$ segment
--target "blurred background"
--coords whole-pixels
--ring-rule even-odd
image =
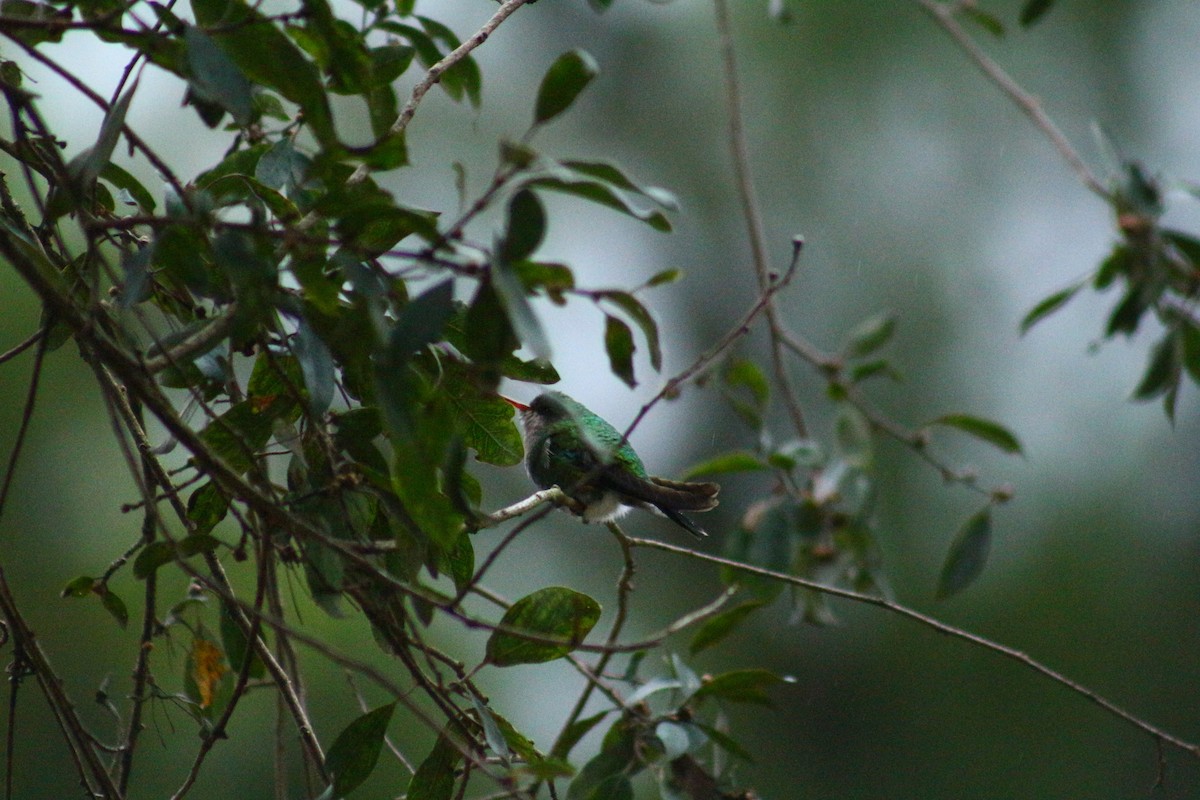
[[[1099,343],[1112,297],[1087,293],[1021,338],[1018,321],[1040,298],[1090,273],[1115,242],[1109,209],[1085,190],[1039,131],[987,82],[915,3],[788,0],[789,25],[771,20],[765,1],[732,4],[751,158],[776,268],[785,268],[794,234],[806,236],[802,270],[779,302],[788,326],[829,351],[862,319],[889,310],[900,324],[888,354],[906,380],[872,387],[872,402],[910,427],[952,411],[996,418],[1021,437],[1025,458],[1004,457],[962,436],[939,436],[934,445],[951,464],[977,467],[985,484],[1012,483],[1017,497],[996,514],[992,558],[982,578],[959,597],[934,601],[937,574],[955,530],[980,502],[899,447],[881,442],[876,466],[881,495],[876,528],[886,575],[898,601],[1027,653],[1154,724],[1193,742],[1200,736],[1200,508],[1196,501],[1200,416],[1194,387],[1184,389],[1173,428],[1157,403],[1130,403],[1154,329],[1126,341]],[[551,204],[551,233],[539,256],[572,264],[583,287],[633,287],[664,268],[681,267],[685,279],[645,295],[663,331],[666,369],[658,376],[640,359],[636,391],[609,374],[600,313],[584,302],[541,307],[565,390],[623,429],[667,377],[688,365],[750,307],[757,290],[727,150],[727,116],[711,3],[620,0],[599,16],[579,0],[549,0],[521,9],[475,53],[484,75],[483,108],[476,112],[431,92],[408,131],[412,165],[381,180],[406,203],[453,212],[453,162],[465,165],[469,197],[482,190],[494,169],[497,139],[524,133],[540,77],[559,52],[581,46],[599,61],[601,73],[570,112],[536,137],[535,146],[553,157],[615,160],[637,181],[669,188],[681,201],[671,236],[570,199]],[[875,609],[833,603],[841,624],[821,628],[792,623],[786,598],[692,665],[705,672],[764,665],[796,680],[775,690],[776,707],[735,711],[732,732],[758,759],[736,775],[766,798],[1185,798],[1200,795],[1200,765],[1019,665]],[[0,530],[0,563],[68,686],[100,732],[117,729],[91,695],[108,680],[114,698],[127,691],[137,624],[122,632],[94,601],[58,599],[61,586],[79,574],[96,575],[137,538],[139,519],[118,507],[135,500],[90,373],[69,345],[49,356],[29,437]],[[1016,28],[1019,1],[980,4],[1010,25],[1007,37],[975,36],[1049,112],[1097,173],[1109,171],[1091,131],[1098,124],[1125,155],[1170,178],[1199,179],[1200,8],[1183,0],[1142,3],[1063,0],[1030,32]],[[492,572],[489,584],[511,599],[547,585],[568,585],[611,604],[621,556],[609,534],[557,513],[523,535]],[[670,476],[719,451],[754,444],[716,391],[691,390],[654,410],[632,439],[652,472]],[[181,107],[182,85],[148,69],[127,120],[187,178],[216,162],[228,141]],[[272,697],[253,691],[192,796],[271,797]],[[478,678],[500,711],[547,748],[581,679],[554,664],[482,672]],[[721,590],[715,569],[661,553],[641,552],[630,639],[653,632]],[[18,797],[68,797],[78,793],[56,730],[30,682],[17,709]],[[197,745],[192,721],[163,702],[151,712],[132,797],[166,797],[181,781]],[[44,113],[75,153],[94,142],[101,116],[38,65],[22,61]],[[327,744],[354,714],[354,696],[341,671],[306,653],[317,732]],[[47,51],[108,94],[128,55],[71,33]],[[303,626],[390,670],[361,618],[333,621],[301,599]],[[0,350],[22,340],[37,326],[38,308],[10,271],[1,272]],[[728,479],[720,508],[705,519],[714,553],[750,503],[770,490],[766,477]],[[29,355],[0,367],[0,453],[11,450],[28,381]],[[465,39],[495,8],[482,0],[418,1],[418,9],[448,22]],[[829,439],[831,411],[817,375],[798,366],[793,373],[816,437]],[[499,508],[531,489],[521,469],[482,468],[486,505]],[[155,669],[164,691],[178,691],[186,647],[164,645]],[[396,796],[405,774],[389,757],[358,797]],[[433,738],[414,724],[393,723],[396,741],[418,761]],[[1173,196],[1167,224],[1200,232],[1197,203]],[[627,531],[686,544],[668,524],[636,514]],[[478,658],[483,639],[437,625],[447,648]],[[359,108],[338,109],[345,138],[367,137]],[[737,352],[765,363],[764,336],[754,333]],[[141,588],[128,576],[113,585],[135,610]],[[184,586],[165,583],[164,606],[183,596]],[[476,536],[480,556],[502,533]],[[789,435],[782,412],[771,421],[781,439]],[[536,387],[511,386],[510,393],[528,401]],[[127,168],[157,186],[144,163]],[[359,683],[369,705],[386,701]]]

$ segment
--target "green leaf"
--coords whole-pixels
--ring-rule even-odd
[[[480,391],[460,367],[448,367],[444,387],[458,419],[458,426],[465,444],[475,450],[478,461],[499,466],[510,466],[520,463],[523,456],[523,446],[520,432],[514,423],[512,406],[498,396]]]
[[[607,184],[593,180],[558,177],[544,177],[529,181],[527,185],[575,196],[604,206],[644,222],[652,228],[661,232],[669,232],[672,224],[661,211],[638,209],[631,205]]]
[[[176,559],[176,557],[185,558],[201,553],[210,553],[220,545],[220,541],[206,534],[193,534],[177,540],[175,543],[159,540],[147,544],[138,555],[134,562],[133,571],[135,578],[142,580],[161,566]]]
[[[689,652],[693,655],[718,643],[723,640],[739,626],[752,613],[768,603],[762,599],[744,602],[706,620],[696,631],[689,645]]]
[[[658,326],[654,318],[642,303],[633,295],[628,292],[609,290],[596,293],[597,296],[619,307],[640,328],[647,343],[649,358],[652,368],[656,371],[662,371],[662,356]]]
[[[984,568],[989,553],[991,540],[991,506],[986,506],[967,520],[957,534],[951,546],[940,575],[936,595],[939,600],[953,595],[964,589],[976,580]]]
[[[508,206],[508,217],[505,236],[500,245],[502,258],[507,262],[512,263],[528,258],[537,248],[544,238],[546,227],[546,215],[541,203],[536,194],[527,188],[522,188],[511,199]]]
[[[932,421],[928,425],[938,425],[955,428],[990,444],[1007,453],[1014,454],[1022,453],[1022,447],[1018,439],[1004,427],[992,421],[964,414],[949,414]]]
[[[613,316],[605,314],[605,347],[609,358],[611,371],[630,387],[636,387],[637,383],[634,372],[633,359],[635,347],[631,330],[627,324]]]
[[[389,334],[387,348],[388,367],[395,368],[407,362],[412,354],[421,348],[441,339],[445,326],[454,312],[453,299],[453,279],[447,279],[426,291],[406,305],[399,313],[395,324]]]
[[[187,52],[188,65],[191,75],[189,83],[192,90],[204,100],[218,105],[229,113],[239,125],[245,126],[254,121],[255,107],[250,84],[239,68],[209,35],[194,26],[187,26],[183,37]]]
[[[252,81],[272,89],[299,106],[304,111],[304,120],[324,148],[338,148],[330,106],[317,69],[270,19],[241,0],[193,0],[192,7],[198,24],[207,29],[209,34],[246,77]]]
[[[209,481],[204,484],[194,491],[188,499],[187,508],[188,519],[194,524],[193,534],[203,534],[210,533],[217,524],[225,517],[229,507],[228,499],[213,482]]]
[[[3,0],[0,4],[0,15],[30,23],[26,25],[6,25],[6,34],[30,47],[47,42],[60,42],[72,19],[72,11],[70,7],[55,9],[52,5],[22,0]]]
[[[126,628],[129,618],[129,614],[126,605],[119,596],[106,586],[100,594],[101,601],[104,608],[115,620],[121,628]]]
[[[702,731],[717,745],[732,755],[751,764],[755,763],[755,760],[747,750],[727,734],[711,726],[698,722],[692,722]]]
[[[635,749],[637,744],[635,728],[623,717],[616,720],[604,737],[601,751],[583,766],[569,787],[567,794],[568,800],[632,800],[633,795],[627,774],[635,770],[638,756]]]
[[[870,422],[861,411],[851,405],[841,404],[835,422],[835,433],[838,449],[847,464],[860,469],[868,469],[873,462],[872,427]]]
[[[964,5],[956,7],[962,14],[981,28],[997,38],[1003,37],[1005,33],[1004,25],[996,16],[972,5]]]
[[[81,598],[90,595],[94,590],[96,583],[96,579],[90,576],[84,575],[75,578],[68,582],[60,592],[60,597],[64,598],[71,597]]]
[[[1022,27],[1030,27],[1040,19],[1054,4],[1055,0],[1027,0],[1020,11],[1019,22]]]
[[[1183,354],[1179,339],[1173,331],[1168,331],[1160,341],[1153,347],[1144,376],[1132,395],[1135,400],[1148,400],[1164,394],[1172,387],[1178,384],[1183,364]]]
[[[747,669],[733,671],[719,675],[705,682],[692,697],[697,700],[709,697],[735,702],[763,705],[773,705],[766,692],[768,688],[784,682],[783,678],[766,669]]]
[[[429,755],[422,761],[412,778],[405,795],[406,800],[452,800],[456,768],[462,757],[461,752],[448,737],[448,733],[442,732]]]
[[[553,758],[565,759],[577,743],[611,712],[605,710],[588,717],[579,719],[566,728],[556,742],[556,747],[550,752]]]
[[[769,382],[762,370],[752,361],[745,359],[738,359],[729,363],[723,375],[724,383],[731,388],[744,387],[749,391],[760,411],[765,408],[769,397]]]
[[[1023,335],[1036,324],[1062,307],[1068,302],[1083,288],[1084,284],[1080,283],[1053,293],[1042,300],[1029,311],[1022,320],[1019,327],[1020,334]]]
[[[319,337],[307,320],[301,318],[298,323],[297,334],[293,344],[293,351],[300,366],[307,395],[309,410],[314,416],[319,417],[329,409],[333,401],[336,377],[333,356],[325,342]]]
[[[683,480],[692,480],[701,475],[713,475],[765,470],[769,467],[755,454],[748,451],[733,451],[718,455],[690,467],[684,474]]]
[[[600,68],[591,55],[580,49],[574,49],[559,56],[550,67],[544,77],[539,88],[534,111],[534,125],[541,125],[564,112],[598,73]]]
[[[676,282],[682,275],[682,270],[675,268],[670,268],[657,273],[647,280],[644,285],[647,289]]]
[[[131,174],[116,164],[110,162],[101,169],[100,177],[118,189],[128,193],[144,213],[153,214],[156,209],[156,203],[151,193]]]
[[[497,295],[506,309],[508,319],[521,343],[527,347],[538,359],[549,359],[551,355],[550,344],[541,325],[528,300],[525,287],[513,264],[501,259],[493,264],[490,274]]]
[[[231,667],[235,670],[241,670],[247,655],[251,659],[248,674],[251,678],[262,679],[266,674],[265,665],[256,653],[251,649],[245,632],[238,623],[232,606],[222,598],[220,606],[219,629],[223,646]]]
[[[76,156],[68,165],[68,171],[76,186],[76,190],[81,192],[86,191],[92,186],[110,160],[118,142],[128,108],[134,94],[138,87],[137,80],[110,108],[105,116],[95,145]]]
[[[363,783],[375,768],[396,703],[392,702],[365,714],[352,721],[338,736],[328,751],[326,759],[326,768],[333,778],[332,785],[334,797],[343,797]]]
[[[867,320],[859,325],[849,334],[845,348],[846,355],[850,358],[862,358],[874,352],[886,344],[894,334],[896,324],[894,316],[888,315],[878,315]]]
[[[584,639],[598,620],[601,612],[600,605],[591,597],[564,587],[548,587],[526,596],[509,608],[498,625],[505,630],[494,630],[487,643],[486,660],[497,666],[539,663],[555,660],[574,650]],[[562,640],[560,644],[529,640],[519,635],[522,631],[538,637]]]
[[[1182,351],[1183,366],[1196,384],[1200,384],[1200,327],[1193,323],[1190,318],[1186,318],[1181,323],[1179,338]]]

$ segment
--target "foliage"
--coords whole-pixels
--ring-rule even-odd
[[[1019,439],[1000,423],[953,411],[908,429],[874,410],[866,392],[901,371],[883,355],[899,324],[886,313],[855,325],[836,354],[823,354],[779,324],[772,305],[797,266],[778,277],[760,263],[762,293],[743,321],[687,369],[670,379],[638,418],[688,384],[714,383],[745,427],[744,442],[693,467],[692,475],[755,474],[760,480],[720,558],[726,592],[643,643],[624,642],[635,547],[649,545],[611,526],[625,556],[613,622],[602,644],[588,638],[603,615],[598,601],[569,587],[535,587],[510,604],[481,585],[502,544],[477,565],[476,534],[518,514],[488,513],[473,462],[510,468],[523,458],[520,434],[499,389],[504,380],[541,386],[559,380],[533,300],[593,305],[604,321],[603,347],[614,377],[634,387],[639,345],[656,373],[664,364],[659,324],[642,298],[679,277],[674,269],[650,276],[635,289],[580,287],[570,266],[537,258],[553,218],[545,198],[565,194],[667,233],[674,198],[605,161],[561,158],[534,148],[538,134],[577,103],[601,67],[583,49],[565,51],[540,79],[527,130],[503,143],[487,186],[456,212],[407,203],[379,179],[409,166],[407,126],[433,85],[467,107],[483,103],[484,77],[473,53],[525,0],[506,0],[477,34],[464,42],[440,20],[415,13],[414,3],[359,0],[354,23],[322,0],[277,13],[243,0],[192,0],[189,18],[167,4],[5,2],[5,36],[28,57],[40,57],[105,114],[91,146],[66,159],[16,61],[0,63],[0,81],[15,127],[0,146],[34,191],[23,203],[0,181],[0,253],[43,304],[36,358],[69,342],[95,373],[141,493],[142,528],[106,570],[68,580],[63,598],[97,598],[118,626],[128,626],[131,606],[108,586],[124,570],[143,585],[139,656],[116,760],[110,765],[69,699],[47,692],[84,784],[95,797],[128,794],[145,705],[170,702],[188,714],[202,740],[175,796],[188,793],[252,683],[271,685],[301,740],[305,772],[328,798],[345,797],[370,778],[396,718],[425,726],[434,744],[412,770],[407,798],[460,798],[475,781],[504,796],[532,797],[564,780],[571,799],[633,797],[633,777],[650,772],[664,798],[749,797],[722,763],[754,760],[727,727],[726,706],[767,704],[785,678],[753,665],[703,677],[671,649],[669,636],[689,628],[691,656],[718,645],[790,588],[795,620],[830,623],[830,594],[891,608],[877,545],[875,449],[881,435],[900,441],[944,478],[982,496],[951,545],[935,592],[943,598],[965,590],[984,570],[996,508],[1013,495],[1007,487],[986,488],[933,452],[934,430],[948,429],[1012,455],[1023,452]],[[1161,397],[1172,415],[1183,373],[1200,381],[1200,329],[1193,315],[1200,241],[1158,225],[1163,209],[1158,184],[1129,163],[1111,197],[1122,239],[1091,281],[1094,288],[1124,287],[1105,333],[1131,335],[1151,311],[1165,328],[1135,397]],[[224,157],[187,181],[126,121],[144,69],[176,76],[188,111],[228,137]],[[543,750],[505,718],[474,681],[477,670],[562,661],[575,665],[586,680],[581,697],[547,699],[569,713],[555,741]],[[312,730],[291,643],[304,643],[388,693],[389,701],[349,720],[325,750]],[[278,572],[300,574],[313,601],[333,617],[363,614],[404,677],[392,680],[305,632],[283,600]],[[71,28],[132,55],[122,84],[106,100],[42,52]],[[788,350],[823,380],[834,423],[825,437],[805,426],[779,355]],[[426,636],[435,619],[486,632],[482,658],[440,652]],[[770,371],[735,353],[734,343],[762,314],[776,353]],[[372,136],[368,144],[348,144],[337,98],[357,98]],[[0,580],[0,603],[18,646],[36,651],[15,601]],[[165,570],[187,576],[187,594],[165,609],[156,588]],[[1084,283],[1048,297],[1027,316],[1024,330],[1063,306]],[[184,641],[182,677],[173,682],[155,643]],[[224,565],[249,559],[256,569],[252,586],[229,580]],[[599,753],[584,761],[575,748],[589,732],[605,729]],[[490,213],[503,221],[489,243],[467,233]],[[1032,26],[1053,3],[1027,2],[1019,23]],[[645,675],[645,652],[662,649],[665,673]],[[772,404],[792,409],[792,430],[778,434]],[[53,669],[35,659],[30,666],[45,686],[59,684]],[[991,17],[964,3],[960,12],[1000,34]],[[605,695],[605,709],[584,718],[583,709],[596,689]],[[155,193],[135,173],[159,171],[166,189]],[[463,609],[467,596],[488,601],[491,616]],[[187,461],[169,471],[162,456],[176,445]],[[149,441],[148,419],[166,431],[168,443]],[[395,87],[402,78],[416,84],[404,104]],[[540,518],[537,511],[515,526],[506,541]],[[123,142],[138,166],[118,165]],[[619,678],[605,668],[630,653]]]

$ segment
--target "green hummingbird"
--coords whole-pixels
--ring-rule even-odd
[[[665,516],[697,537],[707,536],[705,532],[681,512],[710,510],[716,506],[719,487],[716,483],[680,482],[649,476],[641,460],[632,447],[612,425],[566,394],[552,391],[541,394],[528,405],[504,398],[520,412],[524,436],[527,471],[534,482],[543,489],[557,486],[584,508],[581,514],[587,522],[603,522],[617,518],[631,507],[639,507]]]

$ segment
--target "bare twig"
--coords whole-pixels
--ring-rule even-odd
[[[1066,137],[1045,111],[1038,99],[1026,91],[996,62],[991,59],[959,23],[955,16],[955,4],[949,4],[935,0],[917,0],[918,4],[941,26],[976,65],[1047,137],[1055,148],[1076,174],[1085,187],[1106,201],[1111,200],[1111,194],[1099,179],[1087,166]]]
[[[885,598],[827,585],[799,577],[746,564],[733,560],[650,539],[629,537],[630,545],[669,552],[770,579],[859,603],[879,607],[941,633],[1014,660],[1086,699],[1123,721],[1148,734],[1156,740],[1182,750],[1195,757],[1200,757],[1200,744],[1189,742],[1139,718],[1098,693],[1036,660],[1027,654],[964,629],[953,626],[910,608]]]
[[[729,146],[735,174],[735,182],[747,230],[753,263],[760,292],[766,295],[772,283],[764,222],[751,175],[749,152],[746,142],[743,121],[742,100],[727,0],[713,0],[728,106]],[[807,426],[784,362],[782,345],[777,334],[782,328],[772,292],[767,298],[765,313],[771,333],[770,340],[772,366],[775,379],[778,384],[797,436],[803,439],[807,437]]]
[[[48,331],[44,331],[38,341],[25,402],[16,436],[0,486],[0,517],[2,517],[22,449],[32,418],[45,355],[49,340]]]

